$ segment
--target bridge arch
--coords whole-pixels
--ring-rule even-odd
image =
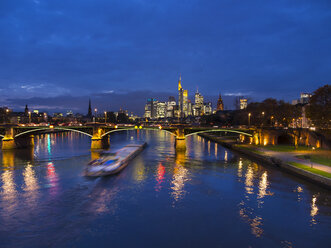
[[[4,138],[5,136],[0,134],[0,138]]]
[[[15,138],[28,133],[32,133],[37,131],[46,130],[60,130],[76,132],[82,134],[86,135],[90,137],[94,137],[92,135],[85,132],[73,129],[63,128],[59,128],[56,127],[52,128],[42,128],[29,130],[18,134],[13,137]]]
[[[210,130],[204,130],[195,132],[185,135],[185,137],[187,137],[201,133],[214,132],[229,132],[236,133],[244,135],[251,137],[254,135],[244,132],[235,130],[221,129],[212,129]]]
[[[114,132],[124,131],[137,130],[147,130],[162,131],[169,133],[174,136],[178,136],[170,131],[162,129],[156,128],[144,128],[140,129],[132,128],[126,128],[124,129],[115,129],[107,132],[101,135],[101,138],[105,136]]]

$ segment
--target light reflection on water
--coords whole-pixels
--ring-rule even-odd
[[[244,240],[248,240],[254,246],[269,247],[270,241],[268,237],[272,236],[275,247],[284,247],[299,246],[309,241],[310,233],[314,236],[315,242],[324,237],[330,223],[330,206],[329,195],[319,188],[313,188],[308,184],[272,168],[265,167],[238,156],[221,146],[201,138],[192,136],[187,139],[187,152],[176,152],[173,146],[175,140],[173,136],[165,132],[147,131],[139,130],[136,132],[128,132],[111,136],[111,149],[115,150],[134,140],[147,140],[148,146],[123,172],[113,177],[93,179],[82,177],[82,170],[87,162],[100,156],[99,152],[90,150],[90,139],[79,134],[67,133],[44,134],[36,137],[34,150],[17,151],[5,151],[1,153],[0,216],[0,233],[10,229],[13,236],[6,247],[11,247],[22,225],[27,226],[31,233],[43,234],[53,241],[58,241],[58,236],[77,235],[76,240],[84,240],[82,236],[91,238],[86,230],[96,236],[101,235],[105,245],[116,241],[115,236],[127,245],[136,246],[127,239],[127,226],[139,229],[147,229],[148,237],[141,233],[138,240],[147,240],[154,235],[153,230],[158,230],[171,240],[186,236],[193,239],[208,229],[208,235],[200,237],[208,247],[222,243],[231,246],[237,239],[238,232],[230,230],[240,230]],[[33,235],[24,238],[37,246],[47,246],[47,241]],[[282,231],[281,227],[284,223],[297,231]],[[189,245],[179,242],[172,246],[184,247]],[[292,216],[298,222],[296,226],[287,216]],[[62,248],[71,246],[63,241]],[[135,233],[130,232],[130,238],[134,240]],[[94,244],[81,242],[81,246]],[[161,223],[155,229],[154,222]],[[297,232],[305,234],[296,237]],[[200,229],[195,220],[199,219]],[[109,235],[110,230],[117,235]],[[219,231],[225,233],[220,238]],[[247,246],[245,242],[238,246]],[[73,224],[66,228],[68,222]],[[56,236],[53,230],[58,230]]]

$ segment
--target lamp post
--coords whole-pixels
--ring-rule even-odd
[[[273,128],[273,122],[274,116],[271,116],[271,125]]]
[[[96,123],[96,118],[97,112],[97,108],[95,108],[94,111],[94,123]]]
[[[263,126],[264,121],[264,117],[265,113],[264,110],[262,113],[262,117],[261,126]]]
[[[30,111],[28,112],[29,118],[29,123],[31,123],[31,112]]]
[[[250,121],[251,113],[249,113],[248,116],[248,125],[250,128]]]
[[[107,113],[108,112],[104,111],[105,117],[105,125],[107,122]]]
[[[9,109],[7,107],[6,112],[6,122],[8,120],[9,123]]]

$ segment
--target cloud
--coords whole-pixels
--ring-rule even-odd
[[[281,88],[289,100],[301,91],[314,91],[321,82],[330,83],[330,74],[331,54],[330,43],[331,31],[328,27],[331,21],[330,8],[331,2],[326,0],[314,1],[263,1],[255,0],[238,2],[225,0],[213,1],[194,0],[190,1],[112,0],[80,0],[77,8],[77,1],[67,0],[48,1],[26,0],[2,0],[0,4],[0,47],[1,51],[0,70],[0,88],[8,89],[8,85],[15,85],[16,89],[11,88],[10,94],[17,98],[25,98],[38,97],[38,94],[52,97],[67,94],[78,96],[92,95],[98,92],[108,93],[109,89],[126,94],[128,90],[171,92],[175,90],[179,73],[181,72],[184,88],[193,93],[198,85],[200,90],[210,95],[216,92],[226,92],[235,94],[249,92],[265,97],[276,89]],[[47,86],[37,88],[41,83]],[[17,85],[16,82],[29,82]]]

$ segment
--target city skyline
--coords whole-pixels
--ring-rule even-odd
[[[105,102],[109,96],[120,95],[132,99],[140,96],[141,92],[154,91],[154,95],[169,95],[173,90],[172,82],[176,81],[179,73],[185,74],[186,89],[190,92],[195,92],[197,85],[204,95],[216,98],[218,93],[214,89],[220,89],[223,97],[243,95],[257,101],[270,97],[290,101],[302,92],[311,92],[315,89],[330,82],[329,67],[330,63],[329,34],[328,24],[330,20],[330,1],[303,1],[292,3],[282,2],[272,3],[256,1],[238,4],[221,1],[180,3],[173,1],[155,4],[147,1],[129,1],[125,2],[107,1],[81,1],[78,10],[73,2],[51,1],[20,1],[19,5],[10,1],[2,1],[0,7],[4,17],[0,20],[2,57],[0,64],[0,105],[7,105],[13,108],[20,108],[26,104],[22,99],[29,99],[30,104],[42,106],[46,109],[59,108],[66,109],[77,102],[84,98],[104,97]],[[126,108],[137,105],[136,101],[128,101]],[[110,98],[108,105],[115,105]],[[68,104],[63,108],[63,101]]]

